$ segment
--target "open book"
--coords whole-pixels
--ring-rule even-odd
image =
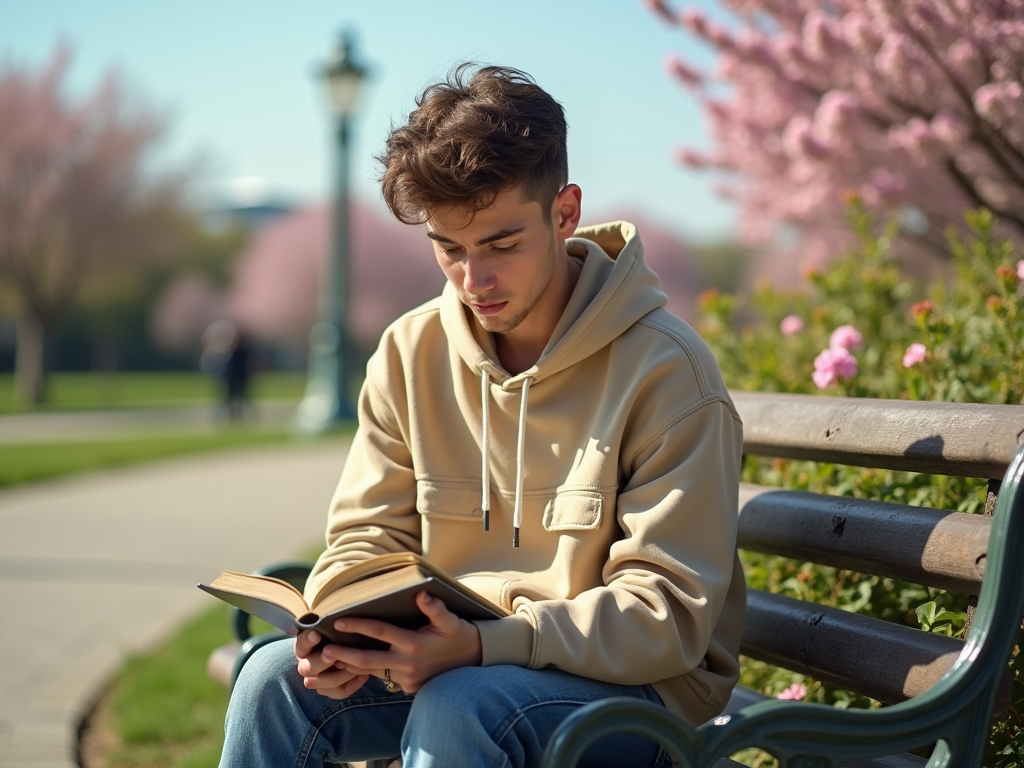
[[[398,553],[374,557],[346,568],[324,582],[308,604],[300,591],[286,582],[275,578],[225,571],[209,585],[199,584],[199,588],[292,635],[313,628],[330,642],[365,648],[387,648],[386,644],[360,635],[338,632],[334,627],[334,620],[346,616],[380,619],[404,628],[415,629],[428,624],[427,619],[415,604],[415,595],[422,590],[442,600],[450,611],[467,620],[493,619],[508,615],[507,611],[487,600],[414,553]]]

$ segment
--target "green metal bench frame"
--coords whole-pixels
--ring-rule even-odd
[[[1020,489],[1024,473],[1024,446],[1020,446],[1006,469],[993,515],[984,579],[975,614],[962,651],[951,669],[932,688],[904,702],[873,710],[842,710],[819,704],[771,700],[757,703],[693,729],[662,707],[630,699],[610,699],[586,705],[564,721],[554,734],[545,753],[543,768],[572,768],[589,745],[602,737],[625,732],[641,734],[659,742],[679,765],[689,768],[706,768],[746,748],[760,748],[774,755],[784,768],[830,768],[935,745],[927,768],[981,765],[997,693],[1020,629],[1024,603],[1024,494]],[[821,457],[807,452],[797,458]]]

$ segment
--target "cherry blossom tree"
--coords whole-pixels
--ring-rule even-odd
[[[704,150],[682,149],[678,158],[689,167],[724,171],[723,194],[737,201],[741,212],[741,237],[763,243],[786,224],[796,224],[806,237],[805,246],[831,246],[845,222],[845,202],[854,193],[875,210],[902,214],[902,234],[931,250],[945,251],[945,227],[962,225],[964,210],[984,205],[997,214],[1010,238],[1024,242],[1024,0],[738,0],[722,0],[737,23],[723,26],[698,10],[674,8],[667,0],[643,0],[664,22],[687,30],[718,52],[715,73],[702,72],[675,55],[666,60],[669,73],[700,98],[711,126],[712,146]]]
[[[305,346],[309,329],[318,319],[319,284],[330,250],[331,210],[325,205],[302,209],[276,219],[260,229],[237,258],[223,311],[247,330],[265,340]],[[354,198],[350,202],[351,241],[350,245],[351,293],[349,312],[350,334],[356,343],[372,349],[385,327],[404,312],[439,294],[444,281],[423,228],[401,225],[379,207]]]
[[[164,118],[141,105],[126,92],[115,71],[110,73],[92,92],[78,99],[68,95],[65,83],[71,56],[67,47],[58,47],[48,64],[38,71],[0,63],[0,289],[11,301],[17,316],[16,380],[21,399],[35,404],[45,396],[45,347],[54,325],[85,285],[101,280],[120,265],[168,252],[180,182],[167,174],[158,178],[147,165],[164,129]]]
[[[231,284],[218,311],[263,340],[305,346],[309,329],[317,320],[318,285],[330,246],[330,210],[326,205],[299,210],[272,221],[259,230],[235,262]],[[423,228],[398,223],[379,205],[356,199],[351,200],[351,277],[350,332],[354,341],[365,349],[373,349],[385,327],[404,312],[438,295],[445,282]],[[684,246],[669,230],[637,213],[619,211],[588,218],[589,224],[621,217],[637,224],[644,240],[646,260],[661,278],[669,299],[668,308],[684,317],[691,316],[698,282]],[[195,317],[209,318],[207,307],[216,306],[208,289],[198,286],[191,277],[187,284],[176,285],[161,301],[153,322],[167,339],[192,322],[192,336],[196,338]]]

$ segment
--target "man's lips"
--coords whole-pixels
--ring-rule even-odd
[[[509,301],[503,301],[499,302],[472,302],[471,305],[476,313],[482,315],[490,315],[498,313],[504,309],[507,305]]]

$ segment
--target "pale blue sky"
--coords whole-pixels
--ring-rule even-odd
[[[358,53],[373,69],[355,131],[353,177],[357,195],[378,199],[372,155],[379,151],[391,121],[403,121],[423,85],[462,59],[513,65],[527,71],[565,107],[570,126],[570,176],[584,188],[584,203],[589,214],[619,210],[641,211],[694,240],[728,236],[734,216],[731,206],[714,196],[711,177],[684,169],[672,159],[676,146],[707,146],[706,123],[694,99],[666,78],[661,62],[671,51],[708,66],[711,55],[677,30],[667,29],[635,0],[520,0],[500,3],[489,0],[347,0],[175,0],[0,0],[0,59],[36,66],[48,59],[58,38],[74,44],[73,89],[91,88],[105,70],[116,65],[149,100],[173,113],[170,153],[179,157],[200,151],[210,158],[207,189],[224,189],[229,178],[263,176],[277,192],[301,201],[327,198],[332,188],[330,118],[314,73],[341,28],[351,27],[358,36]],[[712,0],[686,1],[718,12]]]

